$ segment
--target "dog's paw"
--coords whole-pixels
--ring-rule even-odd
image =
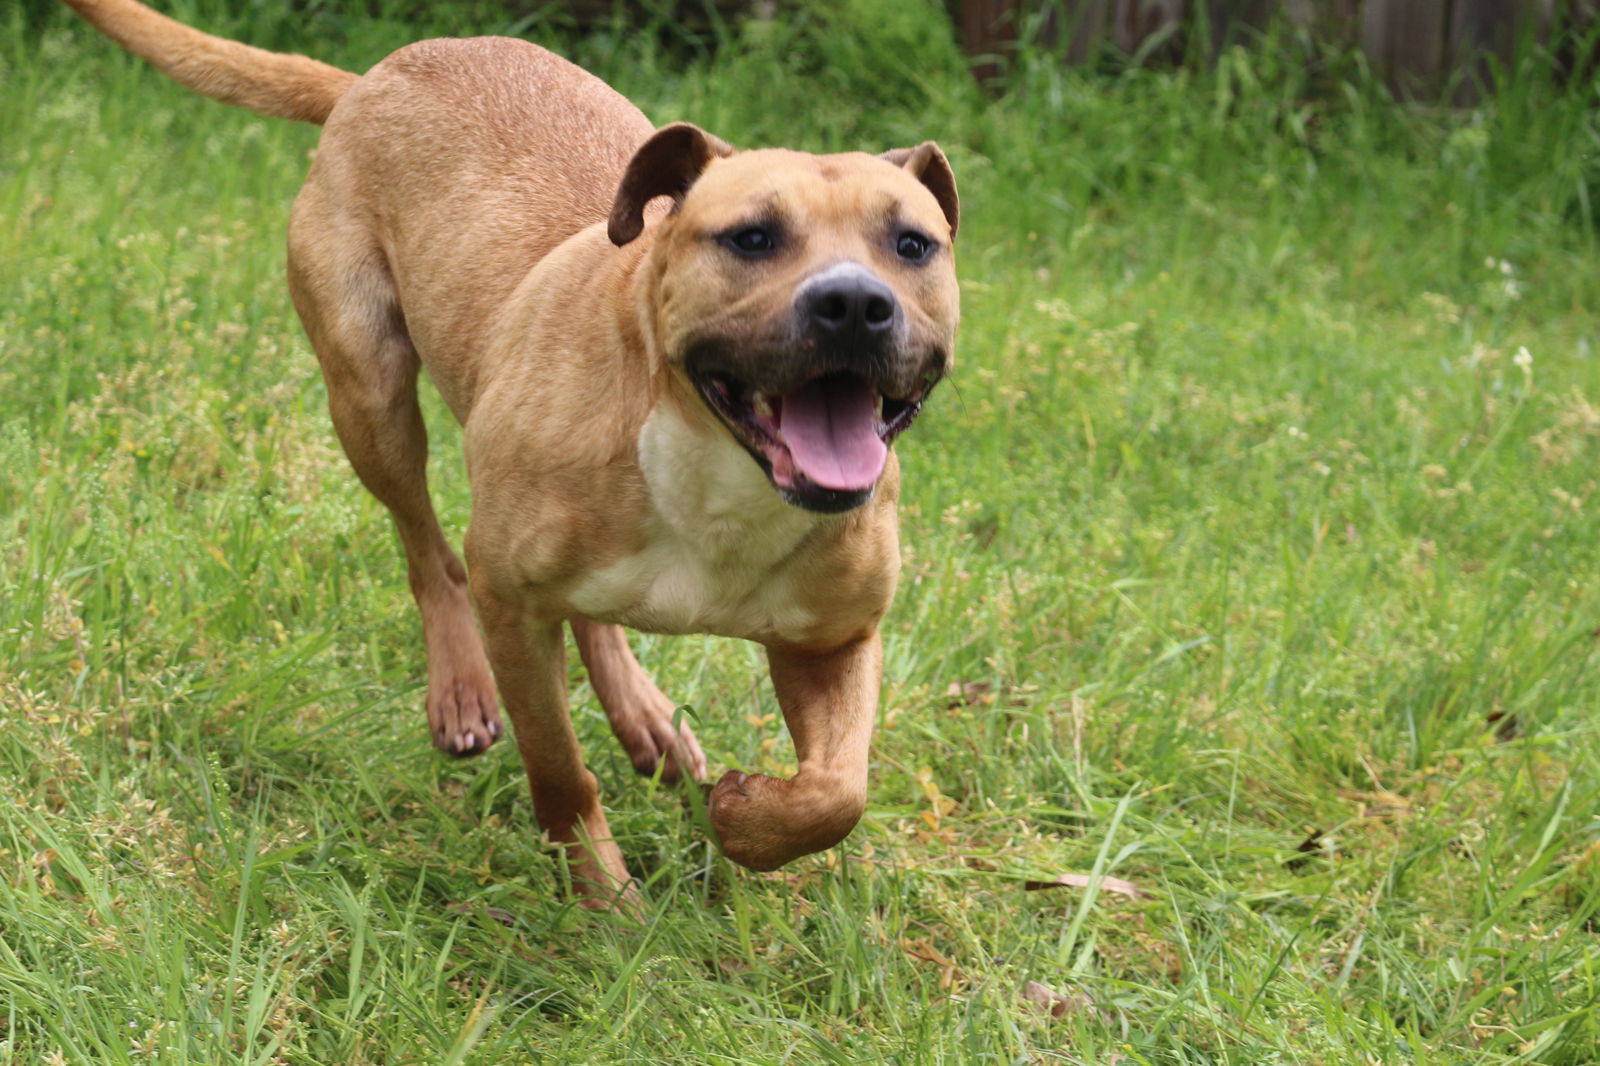
[[[480,678],[458,678],[430,685],[428,699],[428,715],[432,740],[435,747],[449,754],[464,757],[482,753],[505,732],[499,714],[497,694],[492,681],[486,674]]]
[[[771,871],[798,857],[832,847],[850,833],[862,815],[865,804],[864,788],[852,787],[835,778],[798,776],[788,781],[763,775],[729,771],[718,782],[708,798],[708,814],[724,855],[732,861],[755,871]]]
[[[708,814],[724,855],[732,861],[749,869],[760,871],[775,870],[797,854],[786,839],[789,834],[780,817],[781,800],[770,794],[787,784],[760,774],[749,774],[730,770],[721,777],[709,794],[707,806]]]
[[[670,714],[652,710],[624,717],[619,715],[612,718],[613,730],[636,771],[645,776],[655,775],[659,765],[662,780],[671,783],[679,782],[686,770],[690,778],[697,781],[704,780],[707,769],[705,756],[689,724],[685,721],[675,729]]]

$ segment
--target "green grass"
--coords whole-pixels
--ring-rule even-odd
[[[726,30],[721,50],[674,32],[546,36],[665,120],[691,118],[738,144],[881,148],[937,136],[961,179],[964,319],[957,374],[903,442],[905,580],[886,627],[887,668],[868,815],[844,846],[767,876],[722,861],[682,793],[635,779],[576,671],[573,716],[650,909],[642,929],[574,909],[537,831],[512,746],[463,763],[434,754],[424,734],[420,637],[388,519],[360,490],[331,437],[322,385],[280,280],[285,218],[317,133],[195,99],[38,3],[0,16],[0,1063],[1021,1063],[1592,1064],[1600,1055],[1600,742],[1598,727],[1600,381],[1596,89],[1555,86],[1538,53],[1484,110],[1452,115],[1397,108],[1349,61],[1288,38],[1202,69],[1065,71],[1037,53],[1020,57],[999,100],[980,96],[923,0],[856,0],[779,24]],[[639,637],[640,653],[667,691],[690,706],[713,766],[785,771],[792,757],[756,650],[733,641]],[[504,30],[481,6],[450,7],[429,26],[319,8],[303,25],[266,6],[234,18],[213,5],[178,9],[218,31],[360,67],[424,32]],[[456,435],[431,397],[437,500],[456,534],[468,514]],[[1133,881],[1138,899],[1103,884],[1028,891],[1066,872]],[[1029,981],[1063,995],[1055,1015],[1022,995]]]

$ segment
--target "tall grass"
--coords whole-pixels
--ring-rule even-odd
[[[516,30],[556,46],[619,86],[659,122],[687,117],[737,143],[875,149],[937,137],[961,179],[963,322],[957,374],[903,441],[905,574],[892,616],[869,814],[845,846],[772,875],[748,875],[718,858],[682,793],[634,779],[576,671],[573,716],[651,910],[643,929],[574,910],[537,832],[509,744],[467,763],[436,756],[422,725],[420,640],[388,522],[347,471],[322,412],[326,397],[281,285],[282,225],[316,135],[189,97],[56,11],[29,3],[0,21],[0,691],[0,1063],[228,1062],[1587,1063],[1595,1062],[1600,830],[1593,645],[1600,620],[1594,458],[1599,422],[1596,88],[1561,84],[1550,58],[1530,49],[1485,107],[1464,113],[1396,106],[1355,61],[1289,37],[1171,69],[1066,69],[1037,49],[1016,55],[998,96],[973,87],[937,10],[920,0],[852,0],[745,26],[580,33],[477,5],[369,7],[192,4],[167,8],[220,33],[361,68],[418,35]],[[758,653],[735,641],[638,638],[647,665],[692,712],[715,768],[793,769]],[[457,443],[431,398],[436,498],[457,534],[468,514]],[[1065,872],[1091,881],[1030,891]]]

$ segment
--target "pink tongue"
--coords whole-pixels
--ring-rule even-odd
[[[877,433],[876,393],[867,382],[853,376],[839,375],[819,380],[782,397],[778,428],[798,470],[817,486],[830,490],[853,491],[872,487],[886,463],[887,447]]]

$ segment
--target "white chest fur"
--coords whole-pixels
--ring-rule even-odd
[[[750,638],[772,636],[799,641],[817,618],[795,602],[792,568],[784,565],[825,518],[782,502],[752,457],[724,433],[702,434],[669,411],[656,411],[639,433],[639,456],[653,505],[644,549],[590,574],[569,597],[573,606],[587,617],[660,633],[704,632]]]

